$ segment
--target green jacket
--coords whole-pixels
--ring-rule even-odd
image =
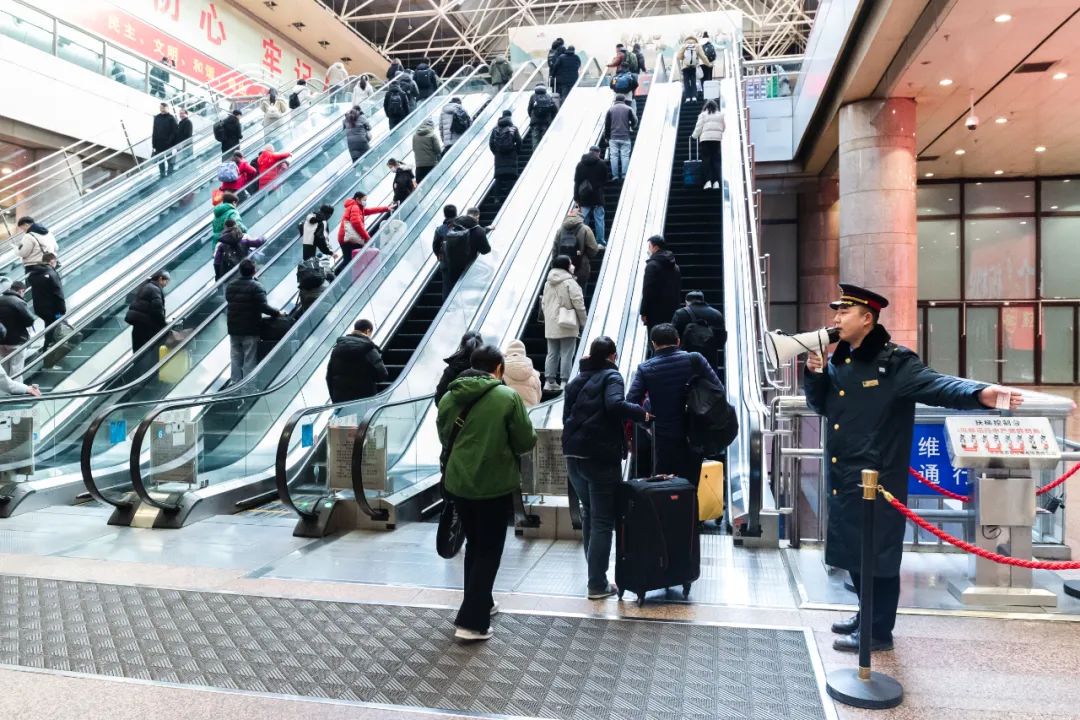
[[[455,441],[445,472],[445,487],[451,494],[468,499],[489,499],[520,491],[520,477],[518,457],[532,449],[536,442],[536,435],[519,394],[492,376],[470,370],[451,383],[448,391],[439,402],[437,424],[440,441],[445,445],[454,423],[464,406],[493,385],[497,385],[473,406]]]
[[[235,220],[241,231],[246,233],[248,229],[243,223],[239,212],[236,207],[228,203],[221,203],[214,207],[213,213],[212,232],[213,234],[212,239],[215,246],[223,231],[227,220],[231,219]]]

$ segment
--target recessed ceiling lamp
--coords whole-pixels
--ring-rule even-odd
[[[998,169],[999,170],[995,170],[994,173],[996,175],[1000,175],[1004,174],[1004,170]]]
[[[935,177],[933,176],[936,175],[932,172],[929,172],[925,173],[924,177],[929,178]]]
[[[997,23],[1005,23],[1011,21],[1012,17],[1011,14],[1003,13],[998,15],[993,19]]]
[[[963,148],[959,148],[954,151],[954,155],[961,156],[967,153],[966,152]]]
[[[945,87],[949,86],[953,84],[953,80],[949,78],[944,78],[940,80],[939,81],[939,85]]]
[[[8,167],[3,167],[5,168],[0,169],[0,174],[5,175],[10,175],[13,171],[12,169]]]
[[[1045,152],[1047,148],[1045,146],[1039,145],[1041,146],[1036,146],[1034,149],[1036,153],[1041,153]]]
[[[1065,71],[1061,71],[1056,73],[1052,76],[1052,79],[1057,80],[1062,80],[1067,79],[1068,75]]]
[[[1008,122],[1008,118],[1007,118],[1003,116],[1000,116],[995,119],[996,124],[1005,124]]]

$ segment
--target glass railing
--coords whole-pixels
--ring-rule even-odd
[[[372,247],[353,261],[297,323],[255,374],[221,394],[229,400],[209,402],[205,396],[178,399],[160,412],[183,412],[199,419],[200,453],[199,473],[209,485],[223,479],[213,471],[228,466],[228,477],[240,477],[246,467],[256,468],[269,457],[263,469],[273,466],[272,454],[261,456],[256,446],[261,435],[280,415],[284,406],[291,401],[303,403],[310,390],[304,388],[319,365],[311,366],[304,360],[312,351],[324,355],[340,333],[355,320],[355,315],[346,316],[352,294],[367,292],[372,279],[383,276],[401,254],[401,237],[389,247]],[[450,93],[463,96],[466,105],[478,110],[489,95],[490,86],[470,78],[462,83],[448,83],[415,114],[393,129],[394,142],[382,142],[379,152],[371,151],[362,161],[374,175],[392,153],[400,158],[410,155],[412,135],[419,123],[440,108]],[[425,192],[416,192],[396,213],[411,229],[432,219],[441,209],[441,199],[453,184],[449,176],[439,180],[440,169],[449,174],[464,142],[458,142],[425,183]],[[158,467],[148,459],[144,467],[137,462],[131,467],[136,486],[141,484],[149,498],[169,504],[159,496]],[[386,178],[370,193],[374,201],[381,195],[390,202],[390,179]],[[141,451],[142,436],[137,431],[131,440],[133,459],[154,454]],[[345,195],[358,188],[358,179],[350,173],[342,181]],[[93,485],[102,485],[93,461],[83,471]],[[124,492],[103,493],[108,502],[124,502]],[[97,419],[97,428],[104,427],[115,408]],[[333,330],[311,338],[311,333],[322,324]],[[278,375],[298,376],[275,386],[271,384]],[[324,401],[326,389],[318,377],[319,402]],[[88,433],[84,448],[101,441]],[[252,391],[265,393],[260,398],[244,399]],[[144,421],[139,428],[148,427],[155,421]],[[145,414],[148,409],[145,404],[138,412]],[[282,373],[282,369],[291,362],[289,371]],[[160,415],[157,407],[150,416]],[[362,174],[359,183],[369,180]]]
[[[594,139],[611,95],[593,89],[603,85],[602,71],[595,62],[590,65],[538,147],[534,148],[533,158],[500,209],[491,238],[493,252],[478,258],[457,284],[398,380],[386,391],[372,398],[340,405],[303,409],[292,416],[278,442],[276,477],[279,494],[288,493],[291,479],[304,474],[306,458],[318,437],[320,441],[333,417],[354,417],[359,428],[353,446],[352,494],[334,494],[334,488],[322,487],[323,496],[356,497],[362,510],[376,519],[386,519],[386,500],[396,494],[407,494],[431,485],[437,477],[439,444],[433,423],[435,412],[429,393],[442,370],[442,358],[453,350],[464,330],[480,328],[489,342],[510,334],[505,328],[520,327],[521,317],[530,313],[535,288],[550,249],[550,239],[568,207],[573,170],[580,155]],[[289,502],[306,520],[321,507],[316,497]],[[368,488],[367,481],[376,476],[380,480]]]
[[[162,268],[178,273],[171,294],[186,298],[209,280],[210,204],[197,201],[197,196],[208,198],[211,190],[219,185],[216,173],[200,174],[194,184],[174,191],[137,224],[130,235],[113,236],[112,242],[75,260],[73,269],[65,263],[64,285],[70,311],[64,320],[83,332],[83,341],[89,340],[86,333],[99,331],[102,316],[121,315],[116,330],[123,330],[122,316],[127,295],[152,271]],[[292,166],[269,188],[256,192],[238,207],[246,224],[252,227],[288,195],[314,178],[344,150],[344,138],[338,125],[341,106],[327,102],[319,102],[298,111],[293,123],[285,123],[273,136],[272,144],[293,149]],[[23,351],[31,354],[22,377],[37,382],[46,355],[41,350],[42,341],[59,322],[33,336]],[[61,378],[68,378],[76,361],[65,359],[59,366]],[[61,390],[79,387],[69,378]],[[58,379],[47,383],[49,388],[59,387]],[[253,151],[263,143],[250,142]],[[88,357],[84,351],[71,357]],[[197,278],[191,283],[183,282],[185,278]],[[252,183],[251,191],[257,188],[257,180]]]

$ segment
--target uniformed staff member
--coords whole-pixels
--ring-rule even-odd
[[[811,353],[806,364],[804,385],[809,407],[827,419],[826,460],[830,489],[825,563],[848,570],[857,591],[860,587],[862,469],[878,470],[880,485],[906,504],[915,403],[965,410],[996,406],[1000,396],[1013,409],[1023,402],[1019,391],[942,375],[925,366],[913,351],[891,342],[889,333],[878,322],[880,311],[889,305],[885,297],[854,285],[841,283],[842,297],[831,304],[840,340],[826,368],[823,357]],[[899,576],[906,519],[883,501],[875,504],[875,542],[876,550],[871,650],[891,650],[900,588]],[[859,615],[833,625],[832,632],[846,636],[834,641],[835,650],[857,653],[859,645]]]

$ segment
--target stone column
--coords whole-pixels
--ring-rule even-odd
[[[806,331],[822,327],[828,323],[829,313],[828,303],[837,298],[839,274],[839,189],[836,177],[824,176],[816,179],[810,187],[800,192],[798,216],[799,248],[798,258],[799,270],[799,314],[798,331]]]
[[[839,235],[840,279],[866,287],[888,297],[891,305],[882,314],[881,320],[897,343],[916,348],[917,249],[915,120],[916,104],[911,98],[862,99],[845,106],[840,111],[839,169],[840,227]]]

